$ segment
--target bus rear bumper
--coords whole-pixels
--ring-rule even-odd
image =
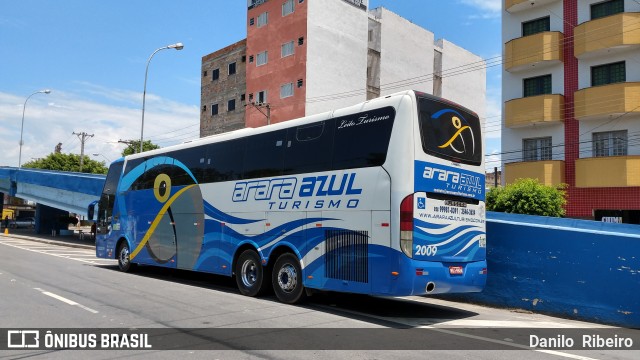
[[[487,265],[486,261],[481,261],[462,263],[430,262],[410,260],[404,266],[403,273],[399,273],[392,283],[392,293],[399,296],[420,295],[428,295],[452,293],[457,293],[480,292],[485,287],[487,275]]]

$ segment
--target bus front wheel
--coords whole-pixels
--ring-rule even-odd
[[[133,270],[134,264],[131,263],[130,256],[130,251],[128,243],[126,241],[122,241],[118,248],[117,257],[119,269],[124,272],[129,272]]]
[[[274,291],[278,299],[283,303],[292,304],[299,302],[304,299],[306,293],[305,293],[302,281],[302,272],[299,261],[296,256],[290,253],[285,253],[280,255],[275,263],[272,275],[272,279]]]
[[[261,264],[259,255],[254,250],[245,250],[239,257],[236,263],[235,275],[238,288],[243,295],[254,297],[263,294],[268,287],[269,283],[269,278],[264,276],[265,268]]]

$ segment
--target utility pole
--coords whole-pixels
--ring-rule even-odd
[[[78,171],[82,172],[83,164],[84,150],[84,146],[87,138],[92,137],[95,135],[93,134],[88,134],[84,132],[78,133],[73,132],[72,135],[77,135],[81,142],[80,164],[80,170]]]
[[[262,114],[267,118],[267,125],[270,125],[270,119],[271,113],[270,115],[271,108],[269,103],[261,103],[257,104],[253,102],[249,102],[251,103],[245,104],[245,107],[249,105],[250,105],[254,107]],[[263,107],[267,109],[266,113],[261,110],[262,106]]]

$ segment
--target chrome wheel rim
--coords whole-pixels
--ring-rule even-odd
[[[286,264],[281,267],[278,273],[278,284],[281,289],[286,292],[292,292],[296,288],[297,284],[297,274],[296,270],[294,266],[290,264]]]
[[[125,246],[121,249],[120,254],[119,261],[122,266],[127,266],[129,262],[129,251],[128,247]]]
[[[244,286],[250,288],[256,283],[257,279],[257,265],[254,261],[248,260],[242,264],[241,272],[241,276],[242,282]]]

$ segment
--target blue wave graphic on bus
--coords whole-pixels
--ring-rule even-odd
[[[442,225],[426,222],[418,219],[414,219],[414,258],[418,260],[424,260],[439,261],[444,260],[448,257],[457,261],[472,261],[478,256],[484,257],[486,252],[486,248],[480,246],[480,242],[486,235],[484,228],[473,225],[466,225],[458,226],[454,224]],[[418,251],[421,247],[425,247],[430,251],[424,252]]]

